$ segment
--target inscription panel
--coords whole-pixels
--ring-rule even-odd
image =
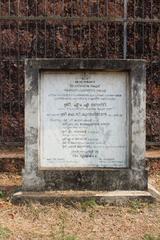
[[[39,99],[40,109],[39,113],[40,121],[40,160],[39,165],[41,169],[64,168],[123,168],[128,167],[128,104],[129,100],[128,93],[128,74],[125,72],[91,72],[42,72],[39,84]]]

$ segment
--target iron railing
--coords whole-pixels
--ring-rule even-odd
[[[0,0],[0,56],[1,60],[0,65],[0,145],[23,145],[24,139],[24,58],[94,58],[117,59],[146,59],[148,63],[147,70],[147,143],[150,145],[160,145],[160,7],[159,0],[61,0]]]

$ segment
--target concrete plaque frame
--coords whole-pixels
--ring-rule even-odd
[[[145,137],[146,93],[146,72],[145,61],[141,60],[119,60],[85,59],[28,59],[25,63],[25,168],[23,171],[23,189],[29,191],[56,190],[89,190],[98,191],[129,190],[147,190],[148,186],[148,172],[145,165]],[[61,71],[68,71],[66,70],[78,71],[124,71],[128,72],[129,76],[129,110],[128,114],[129,118],[129,168],[97,168],[87,169],[83,168],[79,169],[46,170],[40,169],[38,165],[39,159],[39,79],[41,72],[46,70]]]

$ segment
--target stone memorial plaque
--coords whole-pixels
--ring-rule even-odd
[[[40,168],[96,168],[124,168],[128,167],[128,104],[128,73],[124,72],[94,72],[90,71],[74,72],[47,72],[43,71],[39,83],[40,109]]]
[[[146,135],[145,128],[146,106],[146,79],[145,62],[141,60],[117,60],[95,59],[28,59],[25,63],[25,168],[23,172],[23,189],[27,191],[68,190],[114,191],[115,190],[146,190],[148,185],[148,173],[145,162],[145,139]]]

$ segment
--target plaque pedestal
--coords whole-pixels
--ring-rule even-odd
[[[95,198],[106,201],[117,199],[152,198],[148,192],[148,169],[146,169],[145,152],[145,145],[146,133],[145,129],[146,107],[146,70],[145,61],[139,60],[116,60],[94,59],[26,59],[25,78],[25,167],[23,173],[23,193],[14,196],[15,198],[38,199],[59,199],[72,198],[76,199],[76,195],[80,192],[79,198]],[[70,193],[71,189],[73,193],[71,197]],[[61,191],[57,196],[57,191]]]
[[[29,201],[35,202],[39,202],[43,204],[52,203],[56,203],[60,204],[61,203],[72,204],[76,202],[93,201],[94,201],[98,204],[125,204],[131,201],[137,200],[152,203],[159,199],[160,201],[160,193],[157,192],[154,188],[150,187],[148,191],[112,191],[108,192],[96,191],[58,191],[52,192],[54,191],[46,192],[19,192],[13,195],[12,200],[12,202],[16,204],[25,203]]]

